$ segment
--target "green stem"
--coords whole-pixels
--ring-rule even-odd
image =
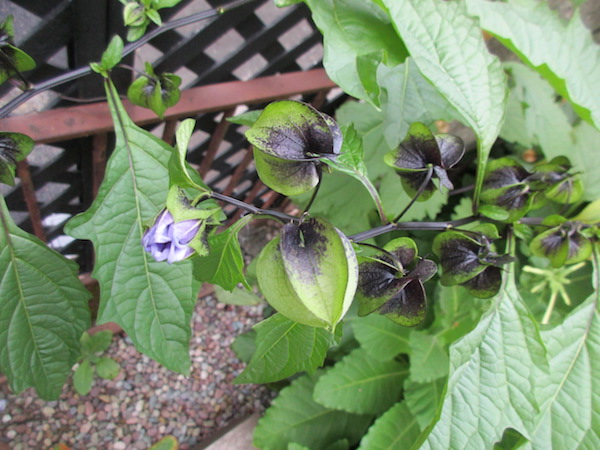
[[[210,196],[211,197],[229,204],[255,215],[269,216],[285,223],[292,222],[300,222],[301,219],[291,215],[282,212],[262,209],[234,198],[213,191]]]
[[[427,231],[444,231],[448,229],[457,227],[479,220],[479,217],[475,216],[471,216],[466,218],[451,221],[439,222],[408,222],[392,223],[383,225],[348,237],[352,242],[357,243],[394,231],[414,231],[418,230]]]
[[[320,169],[316,169],[319,170],[319,175],[318,182],[307,205],[304,210],[303,215],[307,213],[314,202],[316,198],[320,188],[322,180],[322,172]]]

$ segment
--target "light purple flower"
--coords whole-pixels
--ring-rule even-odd
[[[174,262],[180,261],[190,256],[194,253],[194,249],[188,246],[188,245],[197,235],[201,225],[201,220],[185,220],[175,223],[173,217],[170,212],[165,209],[158,216],[153,226],[146,230],[142,238],[142,244],[145,250],[150,253],[156,261],[166,261],[170,264]]]

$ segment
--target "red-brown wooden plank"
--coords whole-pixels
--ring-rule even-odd
[[[290,97],[294,95],[313,93],[335,87],[334,83],[328,78],[323,69],[316,69],[311,71],[290,73],[258,78],[253,80],[219,83],[190,89],[182,93],[179,103],[165,112],[165,120],[177,119],[197,115],[208,112],[222,111],[243,104],[251,105]],[[29,115],[17,116],[0,119],[0,130],[23,133],[29,136],[37,143],[50,143],[107,132],[113,129],[113,122],[106,102],[49,110]],[[142,125],[161,121],[151,110],[133,105],[127,101],[123,101],[125,108],[134,122]]]
[[[215,156],[230,124],[227,119],[232,116],[235,111],[235,108],[228,108],[224,113],[220,122],[213,133],[207,149],[203,156],[202,162],[198,171],[203,179],[210,169]]]
[[[37,199],[36,191],[33,182],[27,160],[26,159],[17,163],[17,173],[19,178],[20,178],[23,195],[26,203],[34,234],[41,240],[45,242],[47,241],[45,232],[42,223],[42,218]]]

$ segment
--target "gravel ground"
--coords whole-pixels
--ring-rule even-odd
[[[232,380],[245,368],[229,348],[234,337],[262,319],[262,306],[238,307],[218,303],[212,295],[198,301],[193,320],[193,333],[191,343],[192,373],[189,378],[171,372],[137,351],[127,337],[116,336],[108,354],[120,363],[122,370],[116,379],[107,381],[96,378],[96,383],[90,394],[81,397],[75,392],[69,379],[58,401],[45,402],[37,398],[33,390],[28,390],[17,396],[11,394],[6,384],[0,385],[0,450],[3,442],[15,449],[47,449],[61,442],[75,449],[146,449],[164,436],[173,435],[179,440],[181,450],[192,448],[234,420],[264,409],[273,395],[266,387],[251,385],[233,385]]]

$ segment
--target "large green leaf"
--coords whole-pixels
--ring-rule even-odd
[[[399,400],[403,381],[408,374],[408,369],[406,365],[392,360],[388,361],[380,361],[369,356],[368,349],[359,348],[353,351],[320,378],[315,387],[314,397],[317,402],[327,407],[338,409],[353,413],[364,414],[378,414],[384,411]]]
[[[409,448],[419,435],[420,429],[416,419],[403,401],[393,406],[375,421],[361,441],[359,449],[366,450],[392,450]]]
[[[592,35],[582,22],[578,13],[574,14],[568,23],[561,18],[556,11],[552,11],[546,2],[538,2],[531,0],[522,0],[517,3],[492,2],[479,0],[467,0],[470,13],[480,18],[482,27],[494,35],[505,45],[519,55],[524,62],[534,68],[551,83],[555,90],[570,101],[580,117],[600,128],[600,97],[596,94],[600,82],[600,49],[594,41]]]
[[[483,179],[483,172],[491,146],[497,137],[503,120],[506,91],[505,77],[499,61],[489,53],[481,35],[478,23],[467,15],[464,2],[441,2],[434,0],[385,0],[381,2],[387,7],[395,27],[403,40],[420,71],[465,119],[468,125],[472,127],[478,138],[478,169],[475,192],[477,198]]]
[[[305,0],[311,10],[313,19],[323,35],[324,41],[324,65],[330,78],[351,96],[378,104],[376,83],[370,83],[376,75],[377,66],[382,62],[391,65],[396,65],[402,62],[407,55],[406,49],[394,31],[389,19],[377,6],[363,0]]]
[[[253,443],[256,447],[275,450],[287,449],[288,443],[293,442],[314,449],[326,448],[337,441],[345,438],[352,444],[358,442],[371,421],[371,416],[358,415],[324,407],[313,400],[313,393],[314,387],[321,373],[306,375],[297,379],[288,387],[284,388],[258,423],[254,433]]]
[[[449,362],[447,349],[443,341],[436,335],[429,334],[423,331],[413,331],[410,335],[410,352],[411,356],[410,373],[410,380],[421,383],[429,382],[439,378],[445,377],[448,373]]]
[[[333,342],[333,335],[325,329],[312,327],[295,322],[280,314],[276,314],[254,326],[256,333],[255,341],[256,349],[247,367],[236,379],[235,383],[268,383],[283,379],[302,371],[312,373],[323,364],[328,349]]]
[[[18,393],[31,386],[35,388],[39,396],[48,400],[57,399],[64,383],[80,353],[80,337],[90,324],[90,314],[86,303],[90,295],[77,278],[77,265],[50,249],[40,240],[18,228],[11,219],[3,197],[0,198],[0,371],[6,375],[13,391]]]
[[[531,435],[532,448],[600,448],[600,351],[599,270],[596,266],[594,275],[596,292],[584,303],[571,313],[562,324],[551,330],[541,332],[547,348],[550,368],[549,374],[539,374],[537,396],[542,409]]]
[[[536,387],[540,371],[548,371],[545,349],[535,322],[518,293],[512,275],[507,273],[505,283],[500,292],[492,301],[492,306],[484,315],[475,329],[450,346],[450,373],[446,393],[438,415],[439,419],[429,434],[423,448],[488,448],[501,439],[504,429],[511,427],[525,436],[532,429],[535,417],[539,410]]]
[[[409,341],[409,335],[412,331],[411,328],[402,326],[381,315],[376,314],[372,314],[367,316],[357,318],[352,321],[352,328],[356,338],[363,348],[367,349],[370,357],[383,361],[391,360],[399,354],[410,352]]]
[[[564,106],[557,102],[554,90],[541,76],[527,66],[516,63],[505,63],[505,68],[510,75],[511,87],[507,109],[507,119],[500,134],[503,139],[519,144],[525,147],[539,146],[549,160],[558,156],[567,155],[575,170],[581,172],[582,180],[585,187],[584,197],[588,200],[594,200],[600,196],[600,178],[596,175],[600,170],[600,156],[594,151],[596,142],[600,139],[600,131],[584,122],[571,126]]]
[[[72,237],[92,240],[96,251],[96,262],[93,274],[102,286],[98,322],[115,322],[122,326],[139,350],[171,369],[183,373],[189,373],[190,362],[188,348],[191,333],[190,320],[200,283],[192,282],[192,262],[183,261],[171,265],[154,261],[142,247],[141,240],[144,223],[154,217],[164,205],[168,189],[168,163],[173,150],[162,141],[135,125],[127,115],[113,86],[109,83],[106,88],[117,137],[115,149],[107,165],[106,176],[95,201],[87,211],[71,219],[66,228]]]
[[[409,379],[405,381],[403,394],[406,404],[411,412],[416,418],[422,431],[435,419],[440,402],[441,402],[444,396],[444,389],[447,379],[445,378],[439,378],[426,383],[415,383]]]

